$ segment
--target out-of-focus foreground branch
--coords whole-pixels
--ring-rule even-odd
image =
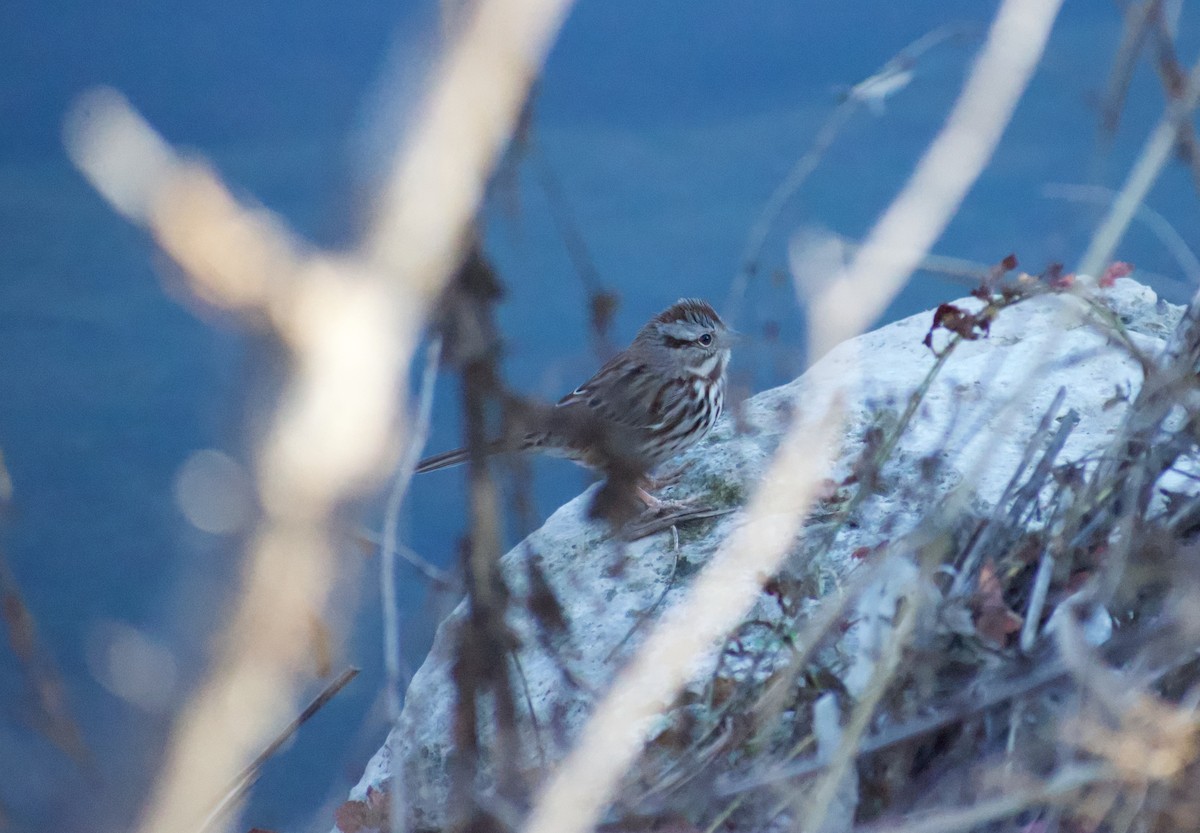
[[[589,720],[577,744],[542,793],[526,828],[527,833],[581,833],[593,827],[623,773],[642,747],[649,718],[671,703],[688,679],[691,669],[749,610],[764,583],[777,570],[795,538],[820,479],[824,477],[837,418],[835,402],[823,420],[796,418],[746,511],[745,518],[693,584],[687,595],[655,628]],[[1005,0],[992,26],[980,57],[952,113],[905,188],[878,223],[851,266],[813,300],[810,321],[814,357],[868,326],[881,313],[928,251],[991,156],[1043,52],[1062,0]]]
[[[255,471],[263,518],[249,547],[244,580],[212,669],[181,716],[140,827],[145,831],[194,830],[223,789],[295,708],[306,658],[303,622],[325,606],[332,581],[335,515],[344,503],[385,474],[407,429],[407,373],[431,306],[456,267],[494,160],[509,136],[531,82],[569,6],[569,0],[482,0],[437,68],[410,135],[394,156],[376,216],[358,254],[336,256],[310,251],[267,212],[242,207],[206,166],[180,158],[116,92],[101,90],[83,99],[68,122],[66,143],[75,163],[115,208],[150,231],[160,246],[184,269],[197,296],[272,328],[290,352],[290,372],[271,423],[256,452]]]
[[[1008,0],[1001,7],[966,86],[944,126],[919,163],[907,185],[879,221],[851,263],[812,306],[813,346],[818,356],[871,324],[882,312],[939,237],[993,153],[1041,57],[1062,0]]]

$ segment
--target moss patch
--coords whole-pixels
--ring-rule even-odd
[[[747,495],[743,484],[739,481],[717,475],[709,474],[704,479],[701,484],[707,503],[717,507],[741,506],[745,503]]]

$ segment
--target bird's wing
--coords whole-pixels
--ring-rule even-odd
[[[586,382],[557,402],[557,408],[585,408],[605,421],[626,427],[652,430],[661,424],[671,404],[681,392],[673,388],[686,384],[683,380],[669,380],[665,382],[642,363],[628,363],[628,359],[618,356],[611,360]]]

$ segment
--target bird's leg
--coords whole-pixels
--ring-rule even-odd
[[[639,484],[636,488],[637,497],[645,504],[648,512],[657,513],[668,507],[669,503],[656,497]],[[655,488],[654,483],[646,482],[651,488]]]
[[[646,508],[640,517],[625,525],[622,534],[629,540],[637,540],[648,535],[673,528],[678,524],[690,521],[721,516],[735,511],[734,507],[715,508],[705,507],[695,498],[680,500],[663,500],[655,497],[641,485],[636,485],[635,492]]]
[[[639,484],[636,488],[636,492],[640,500],[646,505],[648,514],[659,514],[669,511],[674,511],[695,506],[695,499],[665,500],[655,497],[645,486],[655,489],[659,488],[660,484],[653,480],[646,478],[643,485]]]

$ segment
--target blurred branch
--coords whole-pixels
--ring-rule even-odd
[[[511,592],[498,568],[502,547],[500,493],[489,466],[492,428],[488,419],[504,396],[497,367],[500,339],[494,323],[493,308],[502,291],[494,270],[477,245],[473,245],[445,300],[445,318],[442,325],[447,341],[447,351],[460,368],[460,390],[468,456],[467,461],[469,536],[461,543],[462,574],[466,587],[466,617],[457,635],[453,676],[457,695],[453,711],[454,750],[450,766],[450,800],[457,814],[456,821],[469,827],[487,823],[474,819],[481,811],[475,800],[476,777],[485,755],[480,715],[490,715],[494,726],[494,772],[501,800],[517,800],[520,790],[517,768],[519,745],[516,724],[516,700],[511,681],[509,660],[516,641],[505,619]]]
[[[1173,34],[1160,0],[1151,11],[1155,56],[1154,66],[1158,74],[1168,101],[1177,101],[1185,94],[1187,75],[1177,56]],[[1194,125],[1188,120],[1180,124],[1177,151],[1181,158],[1187,163],[1195,190],[1200,194],[1200,146]]]
[[[1106,138],[1111,138],[1117,129],[1139,53],[1144,43],[1152,18],[1160,12],[1162,0],[1144,0],[1130,4],[1127,9],[1121,40],[1114,58],[1102,104],[1101,129]]]
[[[1110,768],[1101,764],[1068,764],[1047,778],[1039,779],[1035,785],[1013,790],[1002,796],[957,809],[936,811],[922,814],[912,821],[900,824],[875,824],[854,828],[853,833],[951,833],[955,831],[974,830],[985,824],[1018,814],[1031,807],[1063,802],[1077,795],[1082,789],[1095,784],[1117,779],[1117,774]]]
[[[472,17],[439,68],[433,92],[414,115],[412,135],[396,157],[378,203],[376,218],[364,239],[362,247],[373,266],[394,277],[401,277],[427,308],[443,288],[463,250],[468,225],[480,202],[495,160],[512,133],[532,83],[570,5],[570,0],[481,0],[475,3]]]
[[[814,359],[875,320],[939,236],[991,156],[1041,57],[1062,0],[1006,0],[999,10],[980,55],[948,120],[925,154],[904,189],[881,218],[850,265],[833,279],[828,291],[812,309]]]
[[[760,271],[762,251],[771,230],[786,206],[821,162],[851,117],[863,106],[880,108],[884,98],[897,92],[910,82],[916,62],[923,54],[942,42],[972,30],[964,25],[949,24],[937,27],[906,46],[882,65],[876,73],[852,87],[819,129],[811,147],[798,159],[785,177],[776,187],[762,207],[748,235],[739,270],[731,285],[726,305],[730,322],[734,321],[738,308],[750,281]]]
[[[1154,235],[1177,262],[1191,287],[1200,286],[1200,261],[1181,235],[1164,216],[1143,204],[1138,204],[1132,218],[1139,221]],[[1042,193],[1046,197],[1076,202],[1090,203],[1111,209],[1119,193],[1103,186],[1052,184],[1043,185]]]
[[[1079,274],[1098,275],[1112,258],[1116,247],[1177,145],[1180,127],[1190,116],[1200,98],[1200,62],[1196,62],[1188,77],[1186,85],[1180,97],[1170,101],[1163,117],[1146,141],[1122,188],[1102,223],[1095,232],[1077,270]]]
[[[334,526],[341,506],[384,476],[406,427],[407,370],[431,306],[457,266],[493,161],[510,135],[528,88],[568,7],[568,0],[482,0],[438,66],[407,141],[397,151],[360,259],[310,253],[265,211],[242,208],[209,169],[182,159],[113,91],[100,91],[82,99],[67,125],[67,148],[79,168],[118,210],[147,229],[188,275],[196,294],[271,326],[291,352],[291,372],[257,456],[256,477],[264,517],[250,545],[243,586],[212,669],[181,717],[141,826],[143,831],[193,830],[222,786],[242,769],[298,695],[298,680],[306,660],[304,641],[295,639],[296,624],[324,608],[333,579]]]
[[[396,555],[404,560],[440,591],[456,591],[458,584],[454,574],[435,565],[403,543],[396,541]],[[361,529],[354,537],[371,554],[376,550],[383,551],[383,535]]]

